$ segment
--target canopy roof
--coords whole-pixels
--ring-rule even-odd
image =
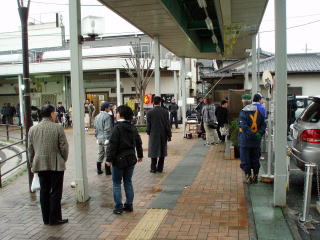
[[[246,54],[245,49],[251,48],[252,34],[257,33],[267,4],[268,0],[133,0],[98,0],[103,4],[118,14],[139,29],[152,37],[158,36],[160,43],[179,57],[206,58],[216,59],[224,57],[233,58],[241,58]]]

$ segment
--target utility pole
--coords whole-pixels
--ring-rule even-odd
[[[31,126],[31,110],[30,87],[29,67],[28,38],[28,17],[30,4],[30,0],[25,1],[23,0],[17,0],[19,13],[21,22],[22,42],[23,67],[23,83],[25,87],[23,95],[24,103],[24,119],[26,135],[25,140],[25,144],[27,150],[28,148],[28,133]],[[33,176],[27,153],[27,163],[29,183],[29,191],[30,189]],[[28,2],[25,6],[24,2]]]

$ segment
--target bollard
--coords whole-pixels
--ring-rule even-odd
[[[313,173],[313,169],[317,166],[314,164],[305,164],[306,170],[305,180],[304,189],[304,194],[303,205],[302,214],[300,218],[299,219],[300,222],[308,222],[312,220],[312,219],[309,215],[310,204],[311,198],[312,181]]]
[[[10,125],[6,124],[6,131],[7,141],[9,141],[9,126]]]

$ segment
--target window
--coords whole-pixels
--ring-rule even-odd
[[[116,88],[111,88],[111,93],[116,93]]]
[[[315,123],[319,122],[320,118],[320,101],[318,102],[316,101],[309,105],[307,108],[303,113],[301,117],[301,120],[305,122],[314,123]]]
[[[131,91],[134,92],[136,91],[136,87],[131,87]]]

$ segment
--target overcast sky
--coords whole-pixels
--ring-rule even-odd
[[[287,33],[288,53],[305,52],[306,44],[309,52],[320,52],[320,0],[287,0],[287,25],[288,29]],[[139,32],[137,29],[103,6],[96,6],[101,4],[96,0],[82,0],[82,17],[90,15],[105,17],[105,33]],[[36,22],[41,21],[43,22],[55,19],[55,12],[62,14],[64,18],[64,22],[67,27],[66,32],[68,35],[68,0],[32,0],[31,5],[29,19]],[[2,6],[0,9],[0,32],[9,32],[18,30],[20,25],[20,21],[18,13],[16,0],[1,0]],[[263,50],[274,52],[274,23],[274,9],[273,0],[270,0],[264,16],[260,29],[260,45]],[[96,5],[94,6],[84,6],[86,5]]]

